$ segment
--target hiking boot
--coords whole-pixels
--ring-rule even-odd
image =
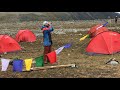
[[[44,61],[44,64],[47,64],[48,62],[49,61]]]

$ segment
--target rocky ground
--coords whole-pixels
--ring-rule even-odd
[[[53,34],[52,32],[53,43],[53,47],[52,49],[54,50],[66,44],[67,43],[72,43],[72,47],[67,49],[64,49],[57,57],[58,65],[65,64],[74,64],[74,63],[78,66],[75,68],[70,68],[72,67],[66,68],[61,68],[44,70],[34,71],[28,72],[16,73],[12,71],[12,66],[9,66],[7,71],[5,72],[0,72],[0,77],[3,78],[119,78],[120,76],[120,65],[107,65],[106,63],[109,59],[113,57],[120,62],[120,55],[119,53],[112,55],[106,55],[90,56],[86,54],[85,49],[90,40],[89,38],[81,42],[79,42],[79,39],[84,35],[85,35],[90,28],[89,27],[98,23],[96,23],[90,24],[90,22],[86,22],[87,24],[83,26],[76,25],[77,28],[71,26],[69,29],[69,27],[65,28],[65,26],[69,25],[67,21],[66,24],[60,24],[61,26],[61,28],[55,26],[55,30]],[[31,58],[35,58],[42,55],[43,54],[42,35],[42,34],[39,28],[37,27],[39,23],[26,22],[22,22],[22,23],[13,24],[9,23],[5,24],[0,24],[1,29],[0,32],[2,34],[8,34],[12,36],[13,37],[15,37],[15,35],[19,29],[23,29],[27,28],[33,31],[37,36],[37,41],[33,43],[29,43],[23,42],[19,43],[23,49],[22,51],[4,54],[2,54],[2,57],[5,58],[13,59],[17,57],[18,58],[24,59]],[[108,27],[109,28],[113,31],[115,31],[119,32],[119,25],[114,26],[114,24]],[[48,66],[51,64],[47,64],[44,66]],[[33,66],[34,68],[34,63]]]

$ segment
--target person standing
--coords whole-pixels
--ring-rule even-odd
[[[52,51],[52,47],[53,41],[52,43],[51,33],[54,29],[51,22],[45,21],[43,23],[43,27],[42,25],[41,29],[43,33],[43,38],[44,52],[44,62],[45,64],[48,63],[49,60],[48,59],[46,54],[50,53]]]
[[[115,18],[115,23],[117,23],[118,19],[117,15]]]

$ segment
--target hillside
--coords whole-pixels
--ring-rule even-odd
[[[109,15],[112,19],[113,18],[117,15],[118,16],[120,16],[118,13],[110,12],[0,12],[0,22],[11,22],[26,21],[31,21],[46,20],[87,20],[102,19],[107,19]]]

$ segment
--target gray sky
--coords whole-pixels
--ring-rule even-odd
[[[118,13],[120,14],[120,12],[115,12]]]

